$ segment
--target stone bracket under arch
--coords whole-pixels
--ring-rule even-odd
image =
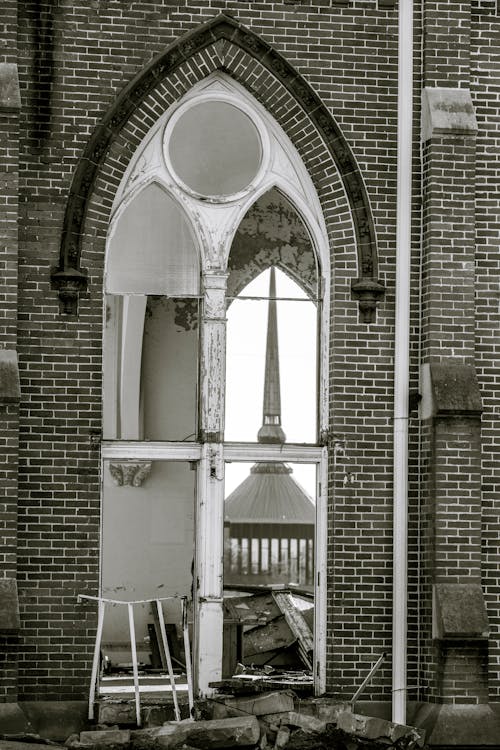
[[[81,244],[88,203],[101,165],[113,141],[132,114],[155,87],[193,55],[209,46],[218,44],[223,59],[225,44],[235,45],[258,61],[290,92],[320,133],[334,160],[341,177],[350,206],[354,224],[360,274],[352,289],[355,298],[359,299],[362,319],[371,323],[377,300],[384,294],[384,287],[377,279],[377,254],[374,227],[367,193],[357,163],[345,138],[326,106],[312,88],[285,58],[267,42],[229,16],[222,13],[178,40],[157,57],[123,89],[94,131],[76,168],[67,202],[62,232],[59,265],[51,274],[52,288],[58,290],[62,313],[76,314],[79,294],[86,290],[86,271],[80,267]]]

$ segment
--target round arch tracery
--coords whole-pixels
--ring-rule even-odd
[[[223,70],[240,83],[263,104],[290,137],[310,174],[321,201],[327,226],[343,245],[350,245],[357,250],[358,276],[352,284],[353,295],[359,299],[366,322],[371,320],[376,300],[385,292],[377,277],[377,256],[373,223],[367,195],[360,171],[345,139],[326,107],[308,84],[280,54],[256,35],[229,17],[222,14],[179,40],[136,77],[121,93],[92,136],[75,172],[66,209],[61,243],[59,268],[52,274],[53,287],[59,291],[63,312],[76,313],[79,292],[87,289],[87,270],[91,276],[102,274],[101,248],[103,260],[106,233],[115,191],[134,151],[164,111],[213,71]]]

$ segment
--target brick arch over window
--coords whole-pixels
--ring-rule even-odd
[[[355,244],[358,260],[358,277],[352,284],[353,295],[358,299],[364,321],[371,322],[377,299],[383,295],[385,287],[378,281],[377,256],[374,228],[367,193],[356,161],[339,127],[319,97],[304,79],[283,56],[258,36],[224,13],[184,36],[153,61],[124,88],[91,137],[75,172],[64,217],[59,266],[52,274],[52,286],[59,291],[62,312],[76,313],[79,293],[87,289],[87,273],[81,265],[82,251],[86,235],[104,240],[115,191],[132,155],[150,129],[164,112],[195,84],[216,70],[222,70],[243,85],[271,113],[291,139],[308,169],[322,203],[326,222],[335,228],[336,237],[342,236],[344,244]],[[96,260],[96,246],[93,241],[92,260]]]

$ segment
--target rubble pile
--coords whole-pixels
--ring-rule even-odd
[[[348,703],[335,702],[327,698],[298,698],[290,689],[242,695],[218,695],[214,698],[205,700],[196,707],[196,719],[190,718],[178,722],[168,721],[159,726],[151,726],[144,728],[125,728],[115,725],[95,724],[92,730],[71,735],[65,742],[65,748],[51,743],[51,749],[70,750],[209,750],[246,748],[250,750],[387,750],[418,750],[424,747],[424,738],[421,732],[412,727],[395,724],[382,719],[355,714]],[[0,741],[0,750],[43,750],[41,745],[19,742],[19,738],[4,736]],[[29,737],[30,743],[36,742],[36,737]]]
[[[242,680],[244,684],[231,693],[220,693],[196,704],[193,718],[176,721],[158,721],[159,715],[148,714],[151,720],[142,722],[144,728],[136,728],[134,723],[127,721],[128,727],[121,724],[93,723],[91,731],[82,731],[69,737],[63,747],[51,743],[51,750],[227,750],[244,748],[251,750],[418,750],[424,747],[424,733],[412,727],[400,725],[378,718],[355,714],[350,703],[325,698],[302,697],[290,689],[265,691],[261,688],[256,691],[249,682]],[[47,750],[46,746],[31,744],[42,740],[33,735],[23,737],[0,737],[0,750]]]

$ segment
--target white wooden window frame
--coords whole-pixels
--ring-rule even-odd
[[[111,237],[122,212],[138,192],[153,181],[162,185],[190,217],[200,256],[202,283],[202,311],[200,331],[199,429],[208,436],[205,443],[126,440],[102,442],[102,461],[189,461],[197,464],[195,555],[195,634],[194,661],[197,690],[200,695],[210,695],[209,683],[220,679],[222,670],[223,596],[223,538],[224,474],[225,462],[282,462],[317,465],[315,568],[315,693],[320,694],[326,690],[326,554],[327,530],[327,449],[318,445],[290,444],[279,445],[222,441],[224,426],[226,305],[227,262],[234,234],[250,206],[271,188],[278,188],[295,205],[308,230],[319,261],[322,298],[319,310],[318,436],[328,431],[328,410],[329,282],[330,278],[329,245],[319,201],[310,177],[293,145],[263,107],[240,86],[223,74],[217,72],[197,86],[161,117],[131,161],[117,192],[108,236]],[[252,117],[262,139],[264,157],[255,178],[246,190],[215,202],[200,199],[184,190],[175,177],[165,156],[165,134],[185,108],[194,102],[211,99],[227,100]],[[122,362],[122,372],[127,372],[127,362]]]

